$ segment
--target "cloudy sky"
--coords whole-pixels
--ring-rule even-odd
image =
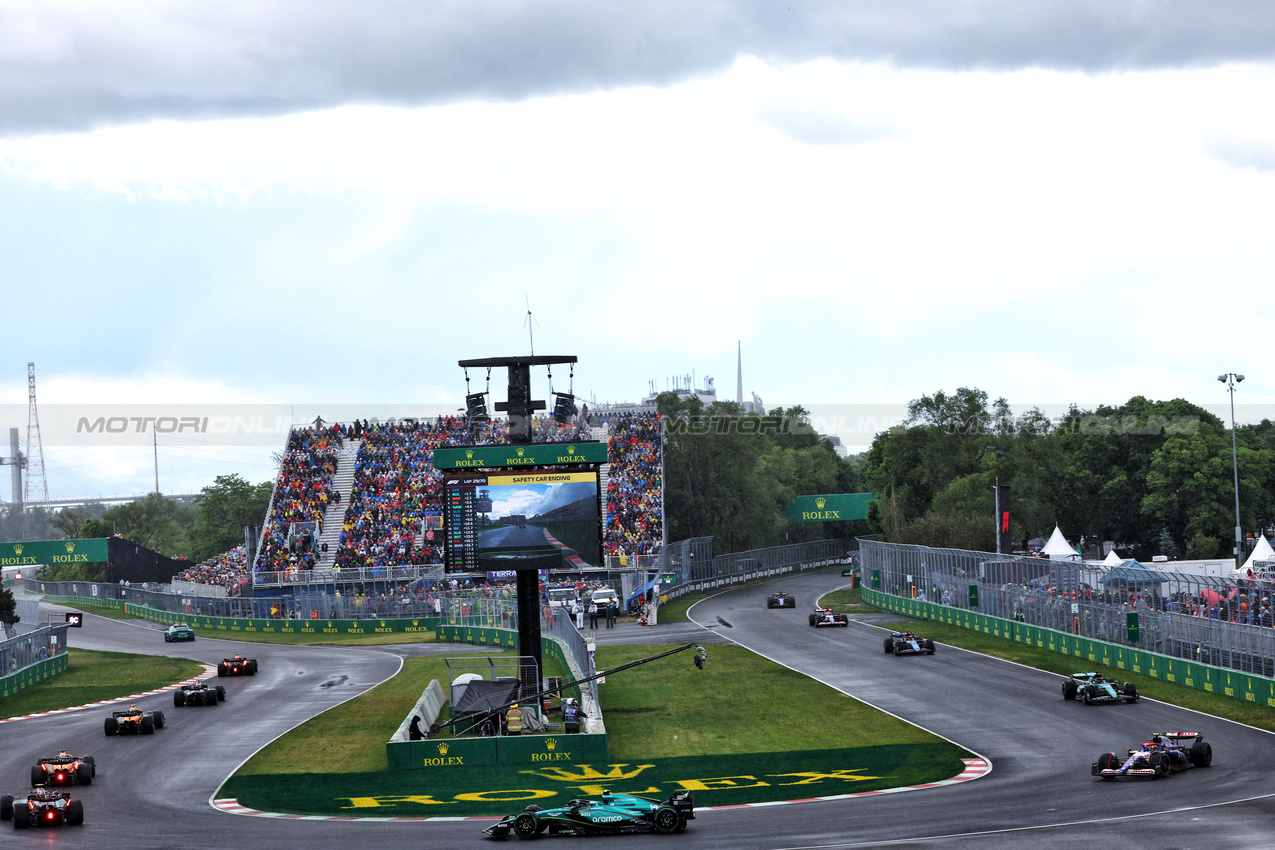
[[[1235,398],[1241,422],[1275,415],[1269,313],[1275,238],[1275,7],[1260,2],[917,0],[773,2],[769,0],[453,0],[249,0],[218,2],[0,0],[0,274],[8,307],[0,386],[0,426],[28,431],[27,362],[35,362],[51,496],[148,491],[193,492],[221,473],[270,478],[269,448],[230,436],[178,434],[111,446],[72,433],[81,414],[225,405],[298,421],[355,410],[454,411],[466,390],[458,359],[537,352],[579,356],[571,388],[596,402],[634,400],[689,373],[735,398],[737,346],[742,346],[745,398],[755,391],[768,407],[804,404],[856,446],[912,398],[971,385],[1019,409],[1181,397],[1229,416],[1221,372],[1245,373]]]

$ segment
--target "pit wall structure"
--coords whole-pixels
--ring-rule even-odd
[[[401,771],[462,769],[466,767],[500,765],[520,769],[533,769],[551,764],[564,765],[606,763],[609,759],[608,739],[604,730],[574,734],[557,732],[511,736],[447,738],[418,741],[391,741],[387,743],[387,771]],[[441,625],[438,629],[438,640],[518,651],[518,634],[512,630],[482,627]],[[542,654],[558,661],[578,679],[582,672],[575,669],[558,643],[542,637]],[[580,688],[568,688],[566,694],[580,699]]]
[[[1094,663],[1254,704],[1275,707],[1275,680],[1091,639],[1033,625],[933,603],[891,595],[871,588],[871,579],[863,582],[861,593],[865,603],[915,619],[945,623],[1022,644],[1048,650]]]

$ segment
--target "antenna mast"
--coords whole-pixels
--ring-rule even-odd
[[[530,345],[530,353],[534,358],[534,338],[532,325],[535,320],[529,306],[529,297],[525,295],[526,306],[527,306],[525,325],[528,328]]]
[[[37,412],[34,362],[28,362],[29,412],[26,449],[28,472],[25,482],[24,511],[31,500],[31,480],[38,475],[39,484],[44,502],[49,502],[49,495]]]

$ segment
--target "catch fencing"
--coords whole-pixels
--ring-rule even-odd
[[[43,681],[49,677],[66,670],[67,632],[70,627],[66,622],[40,627],[12,638],[0,641],[0,698],[8,697]]]
[[[1075,636],[1266,678],[1275,678],[1275,631],[1272,621],[1275,585],[1268,581],[1178,573],[1143,566],[1106,568],[1085,563],[866,541],[859,545],[863,587],[893,596],[1037,626]]]
[[[677,565],[680,582],[661,592],[671,599],[694,593],[775,576],[853,563],[860,542],[853,539],[823,540],[754,550],[711,557],[711,538],[695,538],[671,545],[677,560],[670,558],[670,566]]]

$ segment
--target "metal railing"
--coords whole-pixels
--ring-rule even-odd
[[[0,642],[0,677],[11,675],[47,659],[64,654],[67,650],[67,632],[70,627],[64,623],[47,625]]]
[[[1026,623],[1076,635],[1266,677],[1275,677],[1275,582],[1180,573],[1151,568],[1106,568],[1093,564],[866,541],[859,541],[863,586],[887,593]],[[1136,640],[1132,638],[1131,616],[1136,617]]]
[[[710,558],[702,557],[705,550],[711,552],[711,538],[697,538],[673,545],[669,548],[682,547],[680,569],[675,575],[690,576],[662,592],[672,599],[687,594],[789,573],[805,571],[852,563],[860,542],[852,539],[823,540],[728,554]]]

